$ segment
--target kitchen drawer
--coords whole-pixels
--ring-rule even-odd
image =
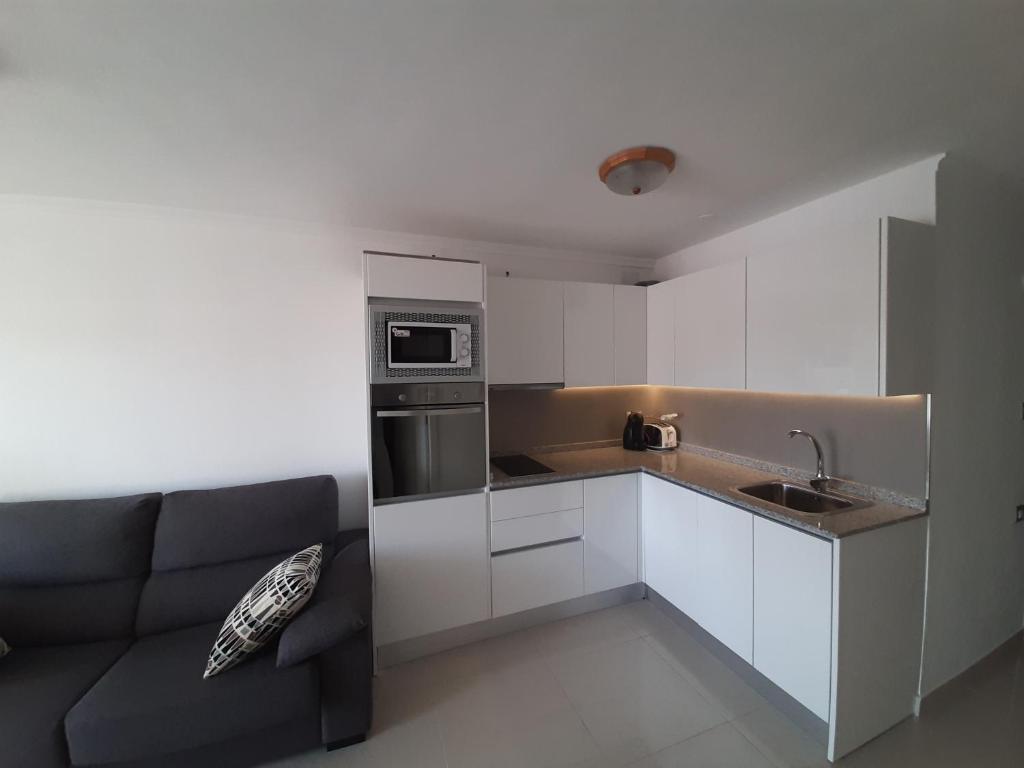
[[[583,509],[572,509],[498,521],[491,524],[491,552],[498,552],[504,550],[579,537],[583,535],[584,519]]]
[[[582,481],[570,481],[568,482],[552,483],[528,487],[495,491],[491,493],[491,520],[496,521],[566,510],[578,509],[584,506]]]
[[[554,544],[492,556],[492,609],[495,617],[513,613],[582,596],[584,590],[583,577],[583,541],[577,540],[558,544]]]

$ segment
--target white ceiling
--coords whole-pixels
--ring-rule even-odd
[[[935,152],[963,149],[1019,177],[1024,174],[1024,3],[981,0],[707,0],[703,2],[567,0],[392,0],[336,1],[0,0],[0,192],[75,196],[338,223],[439,235],[655,257]],[[677,170],[661,190],[638,199],[612,195],[597,181],[597,165],[610,152],[642,142],[666,145],[680,154]]]

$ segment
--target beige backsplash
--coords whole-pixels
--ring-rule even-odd
[[[490,396],[490,437],[492,453],[508,453],[541,446],[615,439],[620,439],[627,410],[640,410],[650,417],[672,412],[681,414],[677,422],[683,442],[794,467],[814,469],[814,452],[803,438],[788,439],[787,432],[792,427],[810,430],[823,443],[827,470],[835,476],[921,498],[926,498],[928,463],[927,396],[909,396],[885,398],[772,394],[743,391],[646,386],[580,388],[549,391],[491,391]]]

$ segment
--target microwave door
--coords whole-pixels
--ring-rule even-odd
[[[430,489],[432,493],[461,491],[485,487],[487,480],[487,468],[485,444],[485,425],[482,405],[430,409],[429,419]]]

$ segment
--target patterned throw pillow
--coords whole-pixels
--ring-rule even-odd
[[[0,637],[0,658],[1,658],[8,654],[11,650],[10,646],[6,643],[2,637]]]
[[[268,572],[245,594],[227,617],[211,650],[203,679],[211,677],[236,665],[268,642],[305,604],[312,594],[318,580],[322,557],[322,545],[316,544],[286,559]]]

